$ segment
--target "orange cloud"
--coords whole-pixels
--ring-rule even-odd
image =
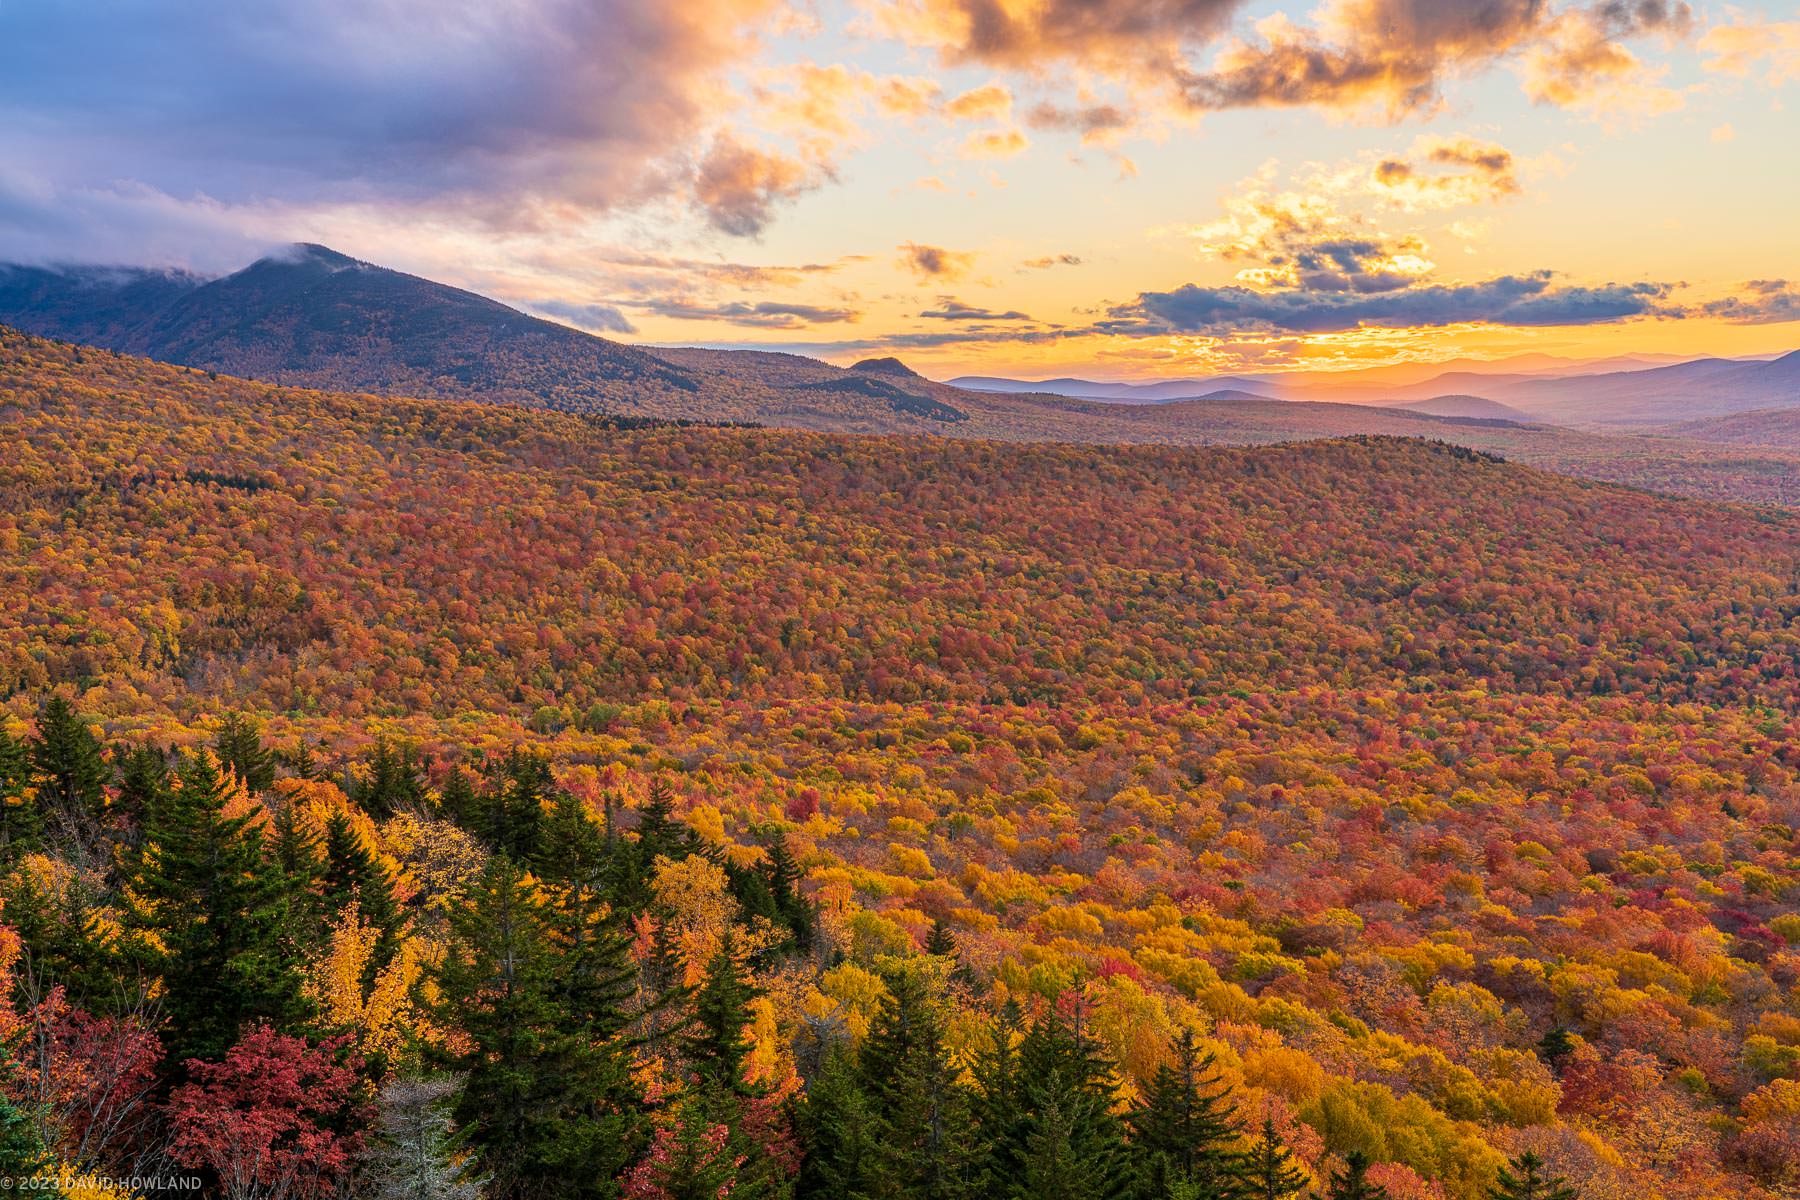
[[[1800,21],[1755,23],[1741,21],[1732,25],[1718,26],[1708,30],[1699,40],[1699,49],[1712,56],[1703,65],[1707,71],[1747,78],[1766,61],[1765,81],[1773,87],[1800,80]]]

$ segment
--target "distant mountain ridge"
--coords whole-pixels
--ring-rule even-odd
[[[308,244],[257,261],[239,272],[209,281],[190,274],[139,270],[0,267],[0,321],[34,332],[180,364],[275,382],[347,390],[462,398],[478,397],[583,411],[612,411],[645,399],[698,392],[699,380],[648,353],[518,312],[496,301]]]

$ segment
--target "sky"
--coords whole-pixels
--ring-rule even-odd
[[[840,362],[891,353],[938,379],[964,373],[1118,379],[1379,366],[1525,355],[1764,355],[1800,347],[1800,11],[1634,0],[882,0],[0,0],[0,260],[168,266],[222,274],[298,240],[478,291],[539,315],[628,342],[786,348]]]

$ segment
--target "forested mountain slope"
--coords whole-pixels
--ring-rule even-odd
[[[362,1194],[408,1170],[450,1186],[463,1145],[493,1198],[883,1195],[1033,1196],[1075,1178],[1086,1196],[1216,1197],[1284,1154],[1289,1181],[1320,1190],[1366,1155],[1392,1200],[1477,1200],[1526,1152],[1594,1198],[1782,1197],[1800,1177],[1799,520],[1569,480],[1446,445],[1377,437],[1247,449],[1029,444],[729,428],[645,427],[514,407],[335,395],[244,382],[5,334],[0,374],[0,850],[0,1031],[35,1056],[0,1084],[14,1152],[54,1171],[191,1170],[216,1187],[249,1169],[310,1200]],[[1205,1130],[1168,1124],[1216,1091]],[[381,1137],[422,1129],[408,1167]]]

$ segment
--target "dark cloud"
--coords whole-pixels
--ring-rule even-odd
[[[796,159],[749,145],[727,134],[715,138],[699,165],[694,184],[694,198],[712,226],[734,236],[756,236],[772,219],[776,205],[819,185],[820,173]]]
[[[1534,99],[1564,105],[1584,102],[1611,90],[1635,87],[1639,64],[1621,42],[1654,33],[1683,35],[1693,24],[1689,6],[1664,0],[1617,0],[1553,10],[1546,0],[1333,0],[1314,29],[1276,22],[1259,39],[1241,41],[1227,48],[1209,71],[1182,71],[1179,85],[1189,104],[1203,110],[1311,105],[1384,111],[1392,120],[1437,109],[1445,81],[1529,51],[1525,88]]]
[[[519,228],[567,214],[569,204],[598,211],[681,189],[691,139],[711,116],[715,79],[751,49],[739,27],[769,9],[772,0],[726,0],[701,6],[658,0],[522,0],[497,6],[484,0],[181,0],[58,0],[43,4],[0,4],[0,161],[64,195],[129,179],[165,196],[235,205],[359,203],[426,206],[468,222]]]
[[[921,21],[920,37],[940,42],[947,58],[954,62],[974,61],[1035,70],[1051,60],[1129,64],[1171,58],[1185,45],[1201,44],[1224,28],[1243,0],[1047,0],[1026,6],[999,0],[925,0],[912,11]]]
[[[908,242],[899,247],[902,264],[922,279],[956,279],[966,274],[974,259],[974,254],[950,250],[937,246]]]
[[[577,303],[555,300],[542,300],[528,305],[531,309],[543,315],[587,330],[628,334],[636,333],[636,329],[616,306],[596,303]]]
[[[959,322],[1026,321],[1032,320],[1026,313],[1012,310],[1000,312],[969,305],[953,297],[945,296],[939,298],[938,308],[922,311],[917,314],[920,318],[936,319]]]
[[[1712,301],[1700,306],[1698,311],[1707,316],[1742,324],[1769,324],[1800,321],[1800,284],[1783,279],[1752,280],[1744,284],[1742,294]]]
[[[1599,287],[1556,287],[1549,271],[1457,285],[1425,285],[1371,292],[1298,289],[1264,292],[1242,287],[1202,287],[1190,284],[1171,291],[1142,293],[1133,303],[1113,308],[1105,332],[1231,334],[1249,332],[1329,333],[1365,327],[1416,327],[1476,323],[1519,326],[1587,325],[1647,316],[1680,316],[1680,311],[1664,304],[1672,286],[1658,283],[1611,284]]]
[[[1127,110],[1117,105],[1105,103],[1064,107],[1048,102],[1039,102],[1026,113],[1027,123],[1037,129],[1079,134],[1084,142],[1104,142],[1130,129],[1134,122],[1133,115]]]
[[[734,302],[719,304],[703,304],[679,301],[651,301],[638,306],[657,315],[675,319],[717,321],[741,326],[780,329],[797,329],[808,325],[857,321],[861,315],[857,310],[778,302]]]
[[[1435,106],[1443,78],[1451,72],[1486,63],[1517,48],[1539,32],[1547,11],[1545,0],[1338,0],[1328,11],[1328,32],[1293,26],[1275,26],[1264,41],[1240,43],[1224,52],[1212,72],[1187,74],[1181,85],[1190,104],[1203,109],[1321,104],[1354,107],[1376,105],[1398,115]]]
[[[1022,268],[1035,270],[1052,268],[1058,266],[1080,266],[1084,260],[1076,254],[1068,253],[1055,255],[1050,255],[1028,260],[1022,264]]]

